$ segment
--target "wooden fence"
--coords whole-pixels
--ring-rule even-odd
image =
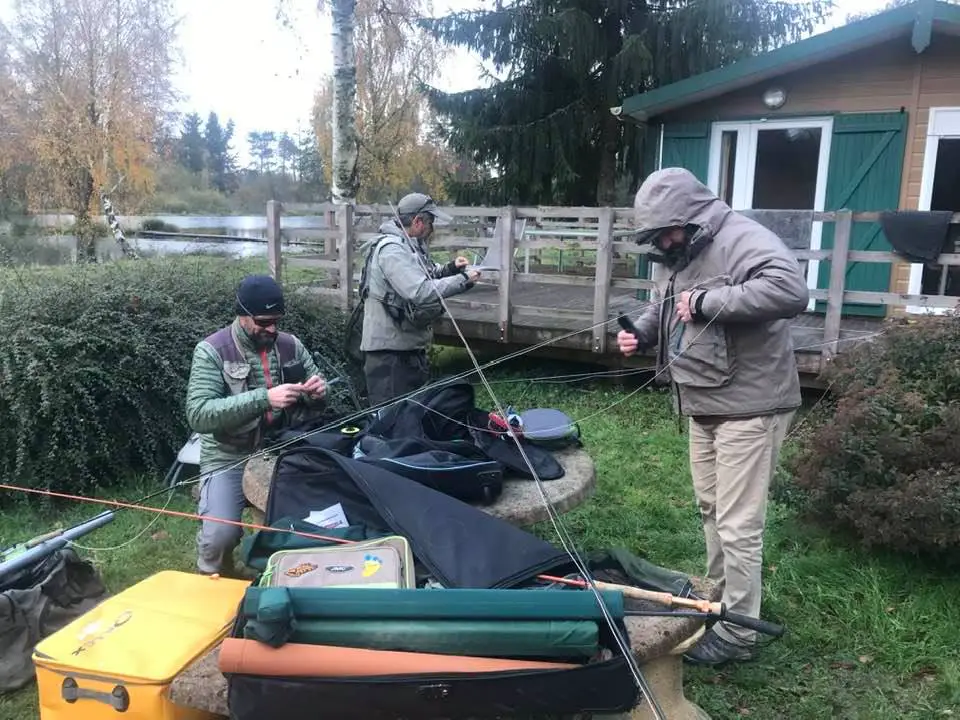
[[[607,321],[626,307],[625,294],[650,291],[655,283],[638,275],[648,248],[639,246],[630,239],[633,208],[561,207],[443,207],[455,220],[449,227],[438,227],[429,245],[439,260],[472,250],[478,258],[492,251],[503,269],[490,279],[497,291],[472,300],[473,292],[450,299],[450,306],[481,313],[491,332],[474,332],[483,339],[501,343],[530,344],[545,334],[522,329],[561,331],[589,327],[577,348],[597,354],[608,354],[619,327]],[[324,271],[315,291],[331,296],[345,310],[355,303],[362,243],[376,236],[379,223],[392,217],[390,206],[285,205],[271,200],[267,209],[267,252],[272,275],[281,280],[285,267],[310,266]],[[825,302],[820,348],[801,371],[816,373],[840,351],[845,303],[876,304],[895,308],[914,307],[954,309],[960,305],[960,296],[857,291],[846,289],[848,263],[906,263],[897,253],[850,250],[850,239],[855,222],[878,222],[879,213],[789,211],[766,211],[764,223],[774,222],[780,228],[798,227],[808,236],[790,239],[799,261],[830,261],[829,287],[809,290],[812,300]],[[810,223],[835,225],[831,249],[810,250]],[[285,228],[282,219],[288,213],[320,215],[326,219],[322,226]],[[577,259],[572,270],[545,266],[541,254],[574,253]],[[960,264],[960,254],[942,254],[937,263],[942,267],[941,294],[944,290],[947,270]],[[541,291],[539,303],[524,303],[524,291],[534,286],[558,291],[546,301]],[[517,254],[523,254],[523,268],[517,267]],[[540,256],[531,267],[530,255]],[[790,223],[800,217],[808,224]],[[960,213],[952,221],[960,223]]]

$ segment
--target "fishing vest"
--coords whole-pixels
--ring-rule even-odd
[[[233,325],[229,325],[208,336],[205,340],[221,358],[223,378],[231,395],[238,395],[249,390],[249,377],[251,368],[233,332]],[[215,431],[212,435],[217,442],[242,452],[249,452],[255,450],[261,442],[266,424],[266,412],[239,427],[224,431]],[[278,383],[304,381],[304,368],[297,358],[296,343],[294,336],[288,333],[279,332],[272,352],[276,353],[279,361],[280,377]],[[271,411],[277,414],[281,411]]]

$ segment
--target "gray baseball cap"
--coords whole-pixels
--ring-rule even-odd
[[[434,220],[434,225],[438,226],[447,225],[454,219],[449,215],[440,211],[435,202],[430,196],[422,193],[411,193],[401,198],[397,206],[397,213],[401,216],[428,213],[432,215]]]

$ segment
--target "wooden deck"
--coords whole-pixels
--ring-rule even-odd
[[[501,356],[520,350],[556,359],[563,357],[615,367],[652,367],[652,354],[624,359],[616,349],[617,315],[640,310],[642,293],[656,287],[639,269],[650,246],[638,246],[633,240],[633,208],[549,207],[444,207],[455,220],[430,240],[431,251],[438,260],[462,254],[476,258],[479,264],[500,269],[484,273],[483,280],[469,292],[449,300],[451,314],[472,348]],[[794,347],[803,384],[822,388],[821,372],[833,357],[858,343],[867,342],[881,334],[883,319],[848,315],[848,303],[884,306],[887,315],[903,314],[909,306],[939,311],[960,309],[960,297],[868,291],[847,288],[848,269],[855,263],[903,263],[905,258],[893,252],[861,251],[849,247],[854,223],[878,223],[879,212],[766,210],[746,213],[779,235],[801,264],[827,262],[829,279],[809,294],[825,312],[802,314],[792,320]],[[319,271],[317,290],[348,310],[354,305],[362,260],[356,251],[365,241],[376,236],[381,219],[392,215],[389,206],[291,206],[289,210],[325,212],[326,221],[321,229],[284,228],[279,202],[270,201],[267,210],[268,257],[274,277],[280,278],[285,264],[308,264]],[[811,249],[811,223],[833,223],[833,248]],[[449,317],[436,322],[435,335],[439,344],[463,345]],[[322,248],[319,254],[283,253],[286,242]],[[960,254],[941,254],[937,262],[943,268],[960,265]],[[960,213],[951,222],[960,223]]]
[[[532,356],[570,359],[611,367],[653,367],[654,355],[650,353],[633,358],[623,358],[617,351],[616,336],[620,329],[614,320],[607,324],[607,350],[601,353],[594,351],[593,315],[594,287],[548,285],[516,281],[512,289],[513,306],[510,341],[502,341],[499,320],[499,285],[482,281],[470,291],[447,301],[454,319],[472,347],[504,355],[549,341],[543,348],[530,352]],[[821,349],[824,344],[824,314],[803,313],[792,320],[793,340],[802,382],[809,387],[819,387]],[[868,341],[882,332],[882,319],[844,318],[840,330],[840,351],[857,343]],[[607,317],[612,321],[619,314],[637,312],[647,303],[638,299],[634,290],[611,290]],[[458,347],[463,345],[451,321],[445,318],[435,324],[435,339],[440,344]]]

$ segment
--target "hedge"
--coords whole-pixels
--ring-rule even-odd
[[[232,320],[235,287],[244,274],[264,271],[259,265],[217,258],[191,256],[19,271],[4,271],[0,293],[0,326],[7,337],[0,347],[0,478],[34,486],[82,493],[127,480],[132,473],[164,473],[189,434],[184,415],[184,401],[193,348],[200,339]],[[282,328],[299,336],[309,350],[321,352],[333,366],[328,375],[344,365],[341,351],[345,314],[313,295],[288,293],[288,312]]]
[[[924,556],[946,556],[960,549],[960,324],[960,317],[948,316],[893,322],[881,337],[843,351],[825,377],[829,385],[829,397],[801,426],[799,446],[788,462],[794,488],[810,516],[828,525],[854,534],[864,545]]]

